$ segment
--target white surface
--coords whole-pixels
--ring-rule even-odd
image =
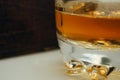
[[[62,58],[60,52],[59,54],[59,50],[54,50],[52,51],[36,53],[34,54],[21,56],[7,59],[0,60],[0,80],[75,80],[65,74],[65,70],[64,70]]]

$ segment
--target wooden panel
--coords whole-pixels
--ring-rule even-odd
[[[51,0],[1,0],[0,3],[0,57],[2,58],[10,56],[12,56],[20,54],[29,53],[35,51],[39,51],[44,50],[44,49],[49,47],[53,47],[57,46],[57,43],[55,31],[54,11],[54,0],[53,1]]]

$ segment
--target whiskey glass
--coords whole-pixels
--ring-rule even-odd
[[[120,78],[120,30],[120,0],[55,0],[55,8],[57,36],[61,53],[62,53],[64,62],[66,67],[66,72],[68,75],[75,76],[81,76],[87,77],[83,80],[119,80]]]

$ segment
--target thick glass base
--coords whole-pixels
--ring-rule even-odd
[[[119,80],[120,78],[120,64],[119,60],[120,56],[120,50],[119,46],[115,48],[109,47],[110,48],[104,47],[106,48],[102,47],[102,48],[97,45],[93,46],[95,45],[91,45],[88,43],[83,41],[79,41],[79,43],[76,41],[70,40],[65,38],[58,34],[58,40],[62,55],[63,55],[64,60],[67,71],[67,74],[76,76],[80,75],[84,75],[83,74],[87,77],[86,78],[85,80]],[[85,46],[87,45],[88,47]],[[97,46],[99,47],[96,47]]]

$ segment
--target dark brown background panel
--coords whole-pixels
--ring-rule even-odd
[[[11,56],[28,53],[32,53],[32,52],[44,50],[46,48],[56,47],[57,46],[57,42],[56,38],[55,29],[54,10],[54,0],[0,0],[0,58],[4,58],[10,56]]]

